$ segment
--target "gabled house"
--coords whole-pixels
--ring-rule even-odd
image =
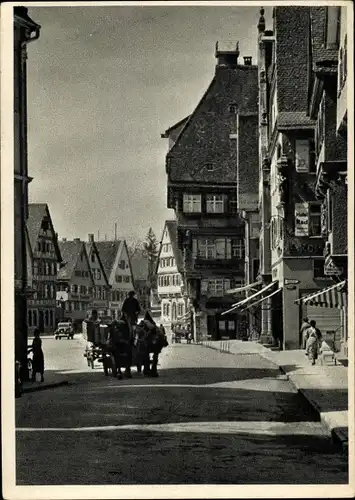
[[[56,303],[57,281],[57,274],[62,258],[53,224],[47,203],[29,204],[29,212],[26,227],[27,259],[27,273],[28,285],[32,292],[28,299],[27,304],[28,332],[32,334],[35,328],[39,328],[41,333],[54,331],[56,324]]]
[[[149,266],[148,257],[144,255],[142,251],[138,250],[131,257],[130,259],[133,277],[134,287],[137,297],[136,297],[140,304],[143,310],[150,309],[150,297],[149,274]]]
[[[175,220],[167,220],[165,223],[161,240],[158,257],[157,266],[157,290],[161,306],[161,323],[166,327],[170,328],[172,323],[180,320],[182,322],[189,310],[187,307],[187,296],[183,296],[183,260],[181,251],[178,247],[177,240],[177,224]]]
[[[86,250],[87,252],[94,284],[93,290],[92,299],[88,312],[89,316],[95,309],[99,317],[108,315],[110,292],[110,287],[103,264],[102,264],[99,252],[93,234],[88,234],[88,243],[86,243]]]
[[[58,242],[63,262],[63,266],[58,273],[58,292],[66,292],[66,294],[59,294],[59,297],[65,297],[64,301],[59,301],[58,317],[61,319],[64,317],[72,319],[80,331],[82,321],[86,318],[91,305],[93,293],[93,288],[95,285],[86,249],[85,243],[78,238],[71,241],[64,239]]]
[[[112,241],[100,241],[95,243],[98,250],[102,264],[110,286],[110,294],[108,308],[108,314],[114,318],[119,318],[123,302],[129,291],[133,290],[134,286],[131,265],[126,242],[124,239]]]
[[[167,188],[167,206],[175,211],[178,247],[183,254],[184,281],[187,295],[192,306],[194,335],[198,339],[211,335],[216,339],[227,335],[231,338],[244,337],[245,322],[236,311],[228,311],[235,300],[227,293],[229,289],[244,283],[245,279],[245,220],[240,217],[241,212],[247,209],[256,210],[258,191],[258,110],[257,106],[258,88],[258,70],[251,57],[244,57],[244,64],[240,63],[239,44],[217,44],[215,54],[217,61],[214,75],[208,88],[191,115],[166,131],[161,137],[169,139],[169,148],[166,158]]]

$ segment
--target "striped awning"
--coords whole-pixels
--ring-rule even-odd
[[[222,316],[231,312],[239,308],[244,307],[247,303],[252,301],[254,298],[259,297],[265,292],[276,285],[276,281],[269,284],[257,292],[250,296],[245,299],[241,300],[241,301],[234,304],[233,304],[232,308],[231,308],[226,311],[222,312]]]
[[[251,304],[246,306],[244,309],[245,310],[260,304],[262,302],[270,298],[276,294],[280,293],[282,290],[283,289],[279,288],[278,289],[274,291],[270,294],[264,297],[263,297],[255,302],[254,302]]]
[[[256,287],[262,284],[261,280],[238,288],[228,289],[230,290],[226,291],[226,294],[235,294],[243,292],[249,290],[256,290],[255,286]]]
[[[305,296],[301,298],[296,300],[295,302],[304,305],[316,306],[330,308],[336,308],[341,309],[347,306],[347,299],[346,280],[326,288],[319,291]]]

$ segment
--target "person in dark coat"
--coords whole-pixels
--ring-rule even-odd
[[[34,337],[31,348],[33,354],[32,363],[32,381],[36,381],[36,375],[38,372],[41,376],[41,382],[44,382],[44,356],[42,348],[42,342],[40,338],[40,331],[36,328],[34,332]]]
[[[126,320],[122,319],[113,321],[111,325],[110,324],[109,337],[107,342],[109,348],[113,355],[115,368],[114,371],[117,378],[122,379],[121,367],[125,368],[124,375],[128,378],[132,378],[131,372],[132,356],[132,345],[129,327]]]
[[[308,318],[304,318],[302,323],[300,331],[301,335],[302,343],[302,348],[305,349],[306,349],[306,345],[308,337],[308,331],[311,325],[310,324]]]
[[[138,300],[134,297],[135,293],[134,291],[130,291],[128,296],[123,303],[122,308],[122,313],[128,324],[130,329],[131,336],[133,336],[133,327],[137,324],[138,316],[141,310]]]

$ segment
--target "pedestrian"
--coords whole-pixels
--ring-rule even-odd
[[[315,365],[316,359],[318,358],[318,354],[320,346],[322,340],[322,336],[320,330],[316,326],[316,322],[313,320],[311,320],[309,329],[307,331],[307,337],[308,335],[306,346],[306,352],[310,360],[312,365]]]
[[[39,373],[41,377],[41,382],[44,382],[44,356],[42,348],[42,341],[40,338],[40,332],[38,328],[34,329],[34,337],[31,349],[33,354],[32,361],[32,381],[36,381],[36,374]]]
[[[135,293],[134,291],[129,291],[128,296],[123,303],[122,308],[122,313],[128,324],[130,331],[131,336],[133,337],[133,327],[137,324],[138,316],[141,310],[138,300],[134,297]]]
[[[310,327],[310,324],[308,318],[304,318],[302,323],[300,331],[301,335],[302,343],[302,349],[306,349],[307,338],[307,332]]]

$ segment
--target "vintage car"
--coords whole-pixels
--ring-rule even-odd
[[[59,322],[54,334],[55,339],[61,339],[61,337],[65,337],[68,339],[73,339],[74,337],[74,329],[71,321],[67,321],[63,322]]]

